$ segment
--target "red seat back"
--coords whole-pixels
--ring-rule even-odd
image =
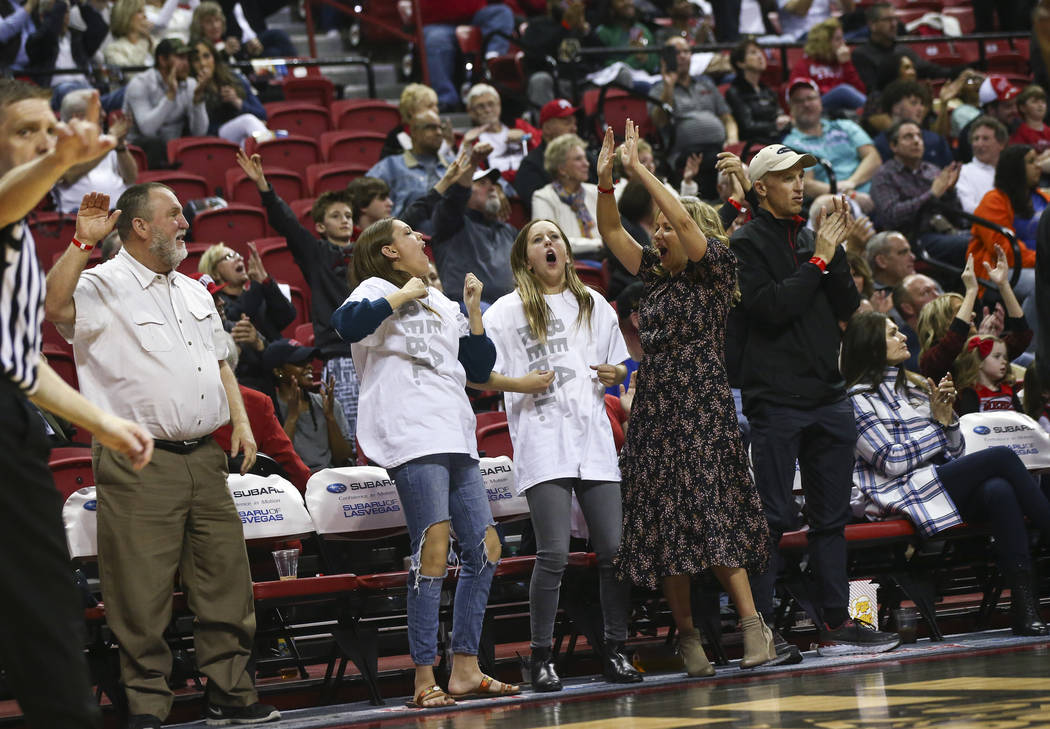
[[[574,269],[584,285],[594,289],[604,296],[606,292],[608,283],[605,279],[602,269],[577,261],[574,264]]]
[[[260,154],[264,165],[299,171],[304,169],[309,165],[320,162],[322,158],[319,145],[317,139],[312,137],[290,135],[286,137],[280,137],[260,143],[251,138],[246,142],[245,151],[249,156],[256,153]]]
[[[49,270],[56,254],[60,254],[66,251],[75,233],[75,215],[52,212],[33,212],[28,217],[30,229],[34,239],[37,256],[41,266],[45,271]]]
[[[209,188],[207,180],[201,175],[180,170],[157,170],[140,172],[137,178],[136,183],[159,182],[171,188],[180,202],[185,205],[188,201],[210,196],[213,192]]]
[[[321,76],[311,76],[297,77],[289,75],[283,80],[282,85],[285,101],[290,102],[315,104],[326,109],[330,106],[335,97],[334,84],[328,78]],[[279,128],[272,125],[271,128]]]
[[[197,214],[192,225],[192,230],[195,241],[221,241],[229,246],[267,236],[267,220],[264,211],[260,208],[232,202],[228,207],[208,209]]]
[[[191,275],[199,272],[199,264],[204,252],[214,244],[210,242],[191,242],[186,244],[187,256],[176,269],[186,275]]]
[[[353,130],[336,130],[321,135],[320,140],[322,154],[326,162],[340,162],[360,164],[371,168],[380,158],[380,154],[385,142],[385,135],[380,132],[368,132]]]
[[[315,198],[311,197],[291,201],[289,204],[290,209],[297,217],[301,225],[313,234],[316,234],[315,222],[312,217],[311,213]]]
[[[79,489],[95,485],[92,465],[91,450],[86,448],[78,448],[83,454],[76,454],[72,448],[65,448],[61,455],[56,454],[48,463],[57,488],[61,494],[64,501]]]
[[[52,369],[68,384],[75,389],[79,388],[78,379],[74,360],[72,352],[67,349],[62,349],[47,345],[42,348],[43,353]]]
[[[180,171],[193,173],[203,176],[207,182],[209,193],[214,194],[221,190],[225,180],[225,170],[237,166],[236,153],[239,147],[234,143],[218,137],[183,137],[167,141],[168,161],[181,162]]]
[[[513,448],[509,434],[509,428],[506,422],[497,422],[476,428],[476,435],[479,454],[488,457],[496,457],[504,455],[513,458]]]
[[[269,275],[276,281],[309,293],[309,287],[284,238],[275,237],[256,239],[254,242],[258,251],[264,267]]]
[[[300,174],[292,170],[278,167],[264,166],[264,173],[274,192],[285,201],[301,198],[306,190],[305,182]],[[257,185],[251,181],[240,167],[228,169],[226,175],[226,201],[241,203],[256,206],[260,204],[260,197]]]
[[[307,184],[310,194],[317,196],[328,191],[345,189],[348,183],[354,179],[362,176],[370,168],[364,165],[352,163],[333,162],[309,165],[306,169]]]
[[[287,130],[292,135],[309,137],[315,139],[332,128],[331,118],[327,105],[322,105],[293,101],[267,103],[265,106],[268,118],[267,126],[274,130]]]
[[[393,128],[401,125],[401,116],[397,107],[386,102],[374,100],[340,100],[332,103],[331,112],[334,129],[350,129],[366,131],[375,131],[386,133]]]

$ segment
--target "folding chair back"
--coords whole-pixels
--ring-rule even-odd
[[[405,532],[406,526],[395,484],[384,469],[374,466],[356,466],[325,469],[317,472],[307,481],[306,504],[319,535],[337,535],[343,538],[359,540],[370,540]]]
[[[87,486],[70,494],[63,507],[62,514],[70,556],[75,559],[90,559],[97,556],[97,522],[96,513],[97,505],[95,486]]]
[[[302,496],[292,483],[278,475],[262,476],[251,474],[242,475],[232,472],[228,477],[227,484],[241,520],[245,541],[293,539],[311,534],[315,531],[312,520],[306,509]]]

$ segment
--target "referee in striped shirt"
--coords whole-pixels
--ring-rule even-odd
[[[44,280],[25,217],[72,166],[96,161],[116,145],[113,137],[98,134],[99,99],[94,95],[86,120],[58,123],[50,107],[50,90],[11,79],[0,79],[0,354],[0,475],[0,594],[0,660],[29,727],[39,729],[97,727],[101,721],[83,653],[84,640],[82,608],[72,577],[61,515],[62,503],[48,467],[49,442],[40,419],[28,400],[91,431],[100,442],[127,455],[139,469],[152,457],[153,441],[142,427],[101,411],[63,381],[41,357],[41,322],[43,318]]]

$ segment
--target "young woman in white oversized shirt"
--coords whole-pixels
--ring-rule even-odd
[[[605,636],[602,671],[611,682],[631,683],[643,680],[621,651],[627,636],[630,584],[617,580],[612,562],[618,550],[622,523],[620,477],[612,431],[604,406],[604,388],[624,382],[628,353],[613,309],[602,297],[582,284],[573,267],[573,256],[564,231],[551,220],[533,220],[521,230],[511,250],[511,265],[517,290],[498,299],[484,314],[485,329],[497,347],[496,370],[484,387],[504,391],[518,490],[527,496],[537,541],[537,558],[530,585],[531,679],[535,691],[557,691],[563,688],[551,662],[551,643],[561,581],[569,550],[571,499],[575,491],[588,525],[598,561]]]
[[[464,390],[467,379],[488,380],[496,353],[485,335],[480,310],[481,282],[471,273],[465,277],[463,296],[469,319],[442,293],[425,285],[429,262],[421,236],[402,221],[388,218],[369,225],[355,244],[350,297],[332,314],[332,326],[348,341],[361,384],[357,433],[363,452],[387,471],[396,483],[412,546],[408,596],[408,640],[416,672],[413,705],[422,708],[450,705],[458,698],[516,693],[518,689],[483,675],[478,665],[477,652],[489,588],[501,552],[478,463],[474,416]],[[441,590],[446,571],[451,524],[460,546],[461,566],[455,596],[451,645],[454,656],[447,694],[435,684],[434,675]]]

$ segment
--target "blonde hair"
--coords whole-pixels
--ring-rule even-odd
[[[625,176],[625,170],[623,165],[621,151],[624,145],[620,145],[615,152],[613,162],[613,176],[618,179]],[[637,144],[638,157],[640,157],[645,153],[653,154],[653,150],[651,144],[643,138],[639,138]]]
[[[711,206],[694,196],[683,196],[679,200],[686,211],[698,226],[702,235],[709,239],[714,239],[729,247],[730,242],[717,211]],[[735,305],[741,298],[738,279],[735,279],[732,300]],[[661,276],[667,275],[667,271],[658,263],[652,271]]]
[[[579,310],[575,324],[578,327],[585,324],[589,330],[591,323],[591,317],[593,310],[593,300],[589,291],[581,281],[574,268],[574,258],[565,233],[554,221],[537,219],[526,224],[517,235],[510,254],[510,263],[518,294],[521,299],[526,319],[533,337],[542,342],[546,343],[549,324],[549,307],[545,301],[543,287],[537,275],[529,267],[527,257],[529,234],[533,226],[539,222],[550,222],[558,231],[565,245],[567,260],[565,266],[565,286],[577,300]]]
[[[832,17],[813,26],[809,31],[804,47],[804,53],[812,59],[828,63],[837,63],[837,59],[831,44],[831,40],[836,30],[842,29],[839,20]]]
[[[208,275],[219,283],[223,283],[217,273],[217,266],[231,249],[221,242],[211,246],[202,254],[198,264],[198,271]]]
[[[549,142],[544,154],[544,169],[553,179],[557,180],[560,167],[564,164],[572,148],[579,147],[586,151],[586,144],[577,134],[564,134]]]
[[[948,331],[963,300],[962,296],[956,293],[945,293],[925,305],[919,313],[917,331],[920,343],[920,353],[924,353],[940,340]]]
[[[997,344],[1005,344],[1004,340],[997,336],[986,334],[978,334],[967,339],[962,351],[957,357],[953,365],[954,380],[957,389],[970,388],[974,387],[977,383],[983,360],[978,350],[969,347],[971,341],[975,340],[979,342],[990,340]],[[1004,378],[995,384],[1003,384],[1012,385],[1015,380],[1012,366],[1008,366]]]
[[[191,20],[189,34],[191,41],[191,46],[199,38],[207,38],[202,27],[204,20],[215,16],[222,17],[225,29],[226,21],[225,15],[220,4],[211,0],[205,0],[194,10]]]
[[[145,0],[116,0],[110,15],[110,32],[114,38],[124,37],[128,34],[134,16],[140,11],[144,10]],[[152,38],[147,34],[151,49],[153,45]]]
[[[399,100],[399,112],[404,123],[410,123],[421,105],[424,101],[432,97],[436,99],[436,92],[431,88],[419,83],[411,83],[404,88]]]

